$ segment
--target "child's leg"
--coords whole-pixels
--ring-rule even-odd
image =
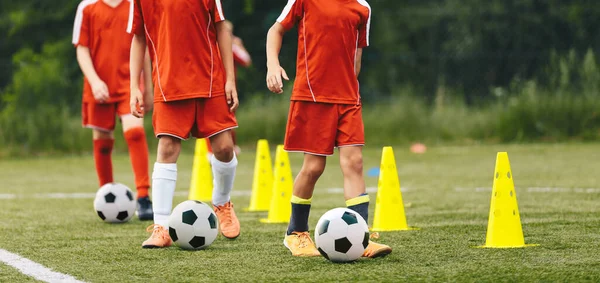
[[[171,212],[173,197],[175,189],[177,176],[177,167],[176,163],[181,149],[181,140],[175,137],[164,135],[159,137],[157,161],[154,165],[152,198],[154,203],[154,223],[160,225],[165,228],[168,227],[168,218]]]
[[[368,224],[368,217],[369,197],[366,193],[365,182],[363,173],[363,169],[362,146],[348,146],[339,148],[340,158],[340,164],[344,178],[344,193],[347,206],[361,215]]]
[[[369,197],[366,193],[365,184],[363,173],[362,146],[349,146],[345,147],[340,147],[340,162],[343,174],[344,174],[344,184],[346,203],[349,209],[352,209],[362,216],[368,224]],[[365,250],[363,257],[367,257],[372,258],[385,256],[393,251],[389,246],[369,241],[369,244]]]
[[[289,235],[293,232],[305,232],[309,230],[308,225],[308,219],[310,211],[313,192],[317,181],[324,171],[326,163],[326,157],[317,155],[305,154],[302,168],[295,180],[293,190],[293,195],[291,200],[292,212],[289,227],[288,225],[287,234]]]
[[[229,130],[213,136],[210,139],[213,151],[211,161],[213,176],[213,193],[212,200],[215,211],[220,223],[220,230],[224,237],[231,239],[237,238],[240,234],[240,224],[234,210],[233,205],[230,200],[230,197],[234,182],[236,170],[238,162],[233,149],[233,140]]]
[[[230,195],[233,187],[237,164],[237,159],[233,150],[233,141],[230,131],[226,131],[210,137],[210,142],[213,152],[213,156],[211,160],[214,184],[213,189],[213,204],[216,206],[222,206],[230,201]]]
[[[110,131],[104,131],[96,129],[93,129],[93,147],[95,166],[100,186],[113,182],[113,172],[111,154],[113,149],[114,143],[113,133]]]
[[[135,178],[135,182],[137,193],[137,198],[143,198],[148,197],[149,181],[149,158],[148,147],[145,132],[143,126],[143,119],[137,118],[130,114],[121,117],[124,135],[125,140],[128,146],[130,158]]]

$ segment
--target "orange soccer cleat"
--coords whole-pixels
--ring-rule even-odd
[[[391,253],[392,251],[391,247],[390,247],[386,245],[376,243],[372,241],[369,241],[369,243],[363,254],[363,258],[364,257],[372,258],[383,257]]]
[[[309,232],[292,232],[292,235],[286,235],[283,242],[286,248],[290,250],[293,256],[304,257],[308,257],[321,256],[310,236]]]
[[[167,229],[162,226],[157,224],[153,224],[146,228],[147,232],[152,232],[152,234],[147,240],[142,243],[142,248],[162,248],[171,246],[172,242]]]

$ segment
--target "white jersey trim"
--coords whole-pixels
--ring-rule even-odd
[[[75,22],[74,20],[73,36],[72,43],[76,45],[80,42],[79,41],[81,34],[81,30],[83,22],[83,16],[84,18],[83,12],[86,7],[97,2],[99,0],[83,0],[79,5],[76,13]]]
[[[360,31],[358,31],[357,34],[356,44],[354,60],[354,69],[355,75],[358,75],[356,71],[357,59],[358,51],[358,47],[360,36]],[[360,83],[358,80],[358,76],[356,76],[358,87],[359,90],[357,92],[357,105],[361,104],[360,103]]]
[[[215,5],[217,6],[218,14],[219,12],[219,17],[221,21],[224,21],[225,19],[222,9],[221,0],[215,0]]]
[[[282,23],[289,14],[296,1],[297,0],[288,0],[288,2],[286,6],[284,8],[281,14],[277,19],[277,22],[281,23],[281,21]]]
[[[209,97],[212,97],[213,80],[214,64],[214,56],[212,46],[212,44],[210,40],[210,29],[212,21],[212,18],[210,14],[209,15],[209,19],[208,21],[206,35],[207,33],[207,38],[209,45],[211,56],[211,65],[210,78]]]
[[[164,101],[166,102],[167,100],[163,90],[161,82],[161,78],[159,68],[159,59],[157,50],[153,41],[145,25],[144,24],[144,28],[147,38],[150,42],[154,51],[155,57],[155,64],[152,64],[156,66],[157,79],[157,83]]]
[[[128,22],[127,29],[127,33],[131,33],[132,32],[134,17],[135,13],[134,12],[135,7],[134,6],[134,0],[131,0],[130,2],[130,6]]]
[[[369,12],[369,14],[366,29],[366,36],[367,46],[371,45],[370,44],[370,40],[369,38],[370,34],[371,16],[372,14],[370,5],[368,4],[366,0],[357,0],[359,4],[360,4],[368,8]]]
[[[307,46],[306,28],[305,19],[305,15],[303,15],[303,33],[304,45],[305,65],[306,69],[307,83],[312,96],[314,102],[317,102],[316,98],[311,85],[309,76],[309,72],[307,54],[308,53]]]

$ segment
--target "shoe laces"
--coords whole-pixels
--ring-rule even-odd
[[[151,237],[156,238],[166,238],[167,234],[166,231],[162,225],[157,224],[153,224],[149,226],[146,229],[147,232],[152,232],[152,233]]]
[[[219,220],[223,223],[231,223],[232,221],[232,217],[233,207],[230,205],[226,204],[221,206],[216,206],[216,210],[223,213],[222,215],[222,219]]]
[[[312,241],[308,232],[293,232],[297,235],[298,243],[299,241],[298,247],[300,248],[304,248],[308,246]]]
[[[370,239],[378,239],[380,238],[380,234],[378,232],[374,232],[370,234]]]

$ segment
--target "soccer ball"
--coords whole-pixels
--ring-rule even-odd
[[[189,200],[181,203],[174,208],[169,218],[169,234],[172,240],[180,247],[187,250],[194,250],[203,249],[211,245],[216,238],[218,233],[218,220],[211,207],[204,203],[197,201]]]
[[[367,222],[356,212],[346,208],[335,208],[325,213],[318,221],[315,231],[315,241],[319,252],[327,259],[334,262],[350,262],[355,260],[362,256],[369,242],[369,232]]]
[[[137,205],[132,192],[127,186],[119,183],[109,183],[104,185],[97,191],[94,203],[94,208],[98,215],[103,221],[111,223],[120,223],[127,222],[134,215]]]

